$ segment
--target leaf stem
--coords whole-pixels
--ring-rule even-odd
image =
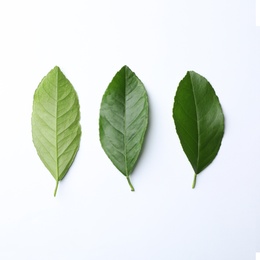
[[[130,180],[129,176],[125,177],[127,178],[128,183],[131,188],[131,191],[135,191],[135,190]]]
[[[56,195],[58,187],[59,181],[60,180],[56,180],[56,184],[54,192],[54,198]]]
[[[197,175],[195,172],[192,186],[193,190],[194,189],[196,185],[196,181]]]

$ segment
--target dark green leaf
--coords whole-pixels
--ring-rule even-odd
[[[109,85],[103,96],[101,104],[99,124],[100,141],[103,148],[107,155],[120,172],[125,175],[132,190],[134,190],[129,177],[132,172],[137,161],[141,150],[148,124],[148,99],[146,91],[143,84],[135,74],[126,66],[124,66],[116,74]]]
[[[40,158],[55,179],[56,181],[56,185],[54,195],[55,197],[58,186],[58,182],[64,178],[74,160],[79,147],[81,133],[79,103],[77,95],[72,85],[58,67],[54,67],[42,80],[36,90],[34,95],[32,119],[32,134],[35,147]]]
[[[182,147],[192,166],[195,172],[193,185],[193,189],[196,184],[196,176],[212,162],[216,156],[219,150],[224,132],[224,117],[222,109],[214,90],[208,81],[200,75],[192,71],[189,71],[180,83],[177,90],[174,102],[173,111],[173,117],[175,122],[176,130],[180,140]]]

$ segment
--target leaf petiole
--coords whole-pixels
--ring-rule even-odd
[[[59,181],[60,180],[56,180],[56,184],[54,192],[54,198],[56,195],[58,187]]]
[[[196,181],[197,175],[195,172],[192,186],[193,190],[194,189],[196,185]]]
[[[125,177],[127,178],[128,183],[131,188],[131,191],[135,191],[135,190],[130,180],[129,176]]]

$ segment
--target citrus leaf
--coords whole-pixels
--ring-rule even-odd
[[[62,72],[59,67],[56,66],[43,78],[34,94],[32,120],[32,130],[33,142],[40,158],[46,167],[50,172],[56,181],[56,185],[54,195],[55,197],[57,190],[59,181],[64,178],[74,160],[79,147],[81,133],[79,103],[77,95],[72,85]]]
[[[193,71],[188,71],[186,75],[179,84],[174,101],[173,112],[173,117],[177,133],[179,137],[182,147],[192,166],[195,173],[192,187],[195,188],[197,175],[209,165],[215,158],[219,150],[224,132],[224,117],[222,109],[214,90],[210,84],[205,78]]]
[[[100,142],[105,152],[112,162],[121,173],[125,175],[127,179],[132,191],[135,191],[130,181],[130,175],[133,171],[141,151],[148,124],[148,97],[144,85],[136,75],[127,66],[123,66],[120,71],[117,72],[105,92],[102,99],[100,111],[99,126]]]

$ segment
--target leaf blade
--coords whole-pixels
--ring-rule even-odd
[[[122,174],[126,176],[131,189],[134,190],[129,177],[133,171],[140,154],[144,140],[148,124],[148,97],[144,85],[136,75],[127,66],[123,66],[116,74],[103,95],[100,109],[99,128],[100,141],[103,149],[111,161]]]
[[[33,143],[41,160],[52,175],[56,181],[56,185],[54,195],[56,195],[58,186],[58,182],[64,178],[74,160],[79,148],[81,133],[79,103],[76,91],[75,90],[72,85],[62,72],[59,67],[55,66],[42,80],[34,93],[32,120],[31,118]]]
[[[194,170],[195,176],[194,175],[193,188],[196,186],[196,176],[208,166],[215,158],[220,148],[222,139],[224,134],[224,115],[218,98],[214,90],[208,81],[203,77],[197,73],[192,71],[188,71],[184,78],[180,82],[174,99],[173,114],[173,118],[175,123],[176,131],[178,135],[183,149]]]

